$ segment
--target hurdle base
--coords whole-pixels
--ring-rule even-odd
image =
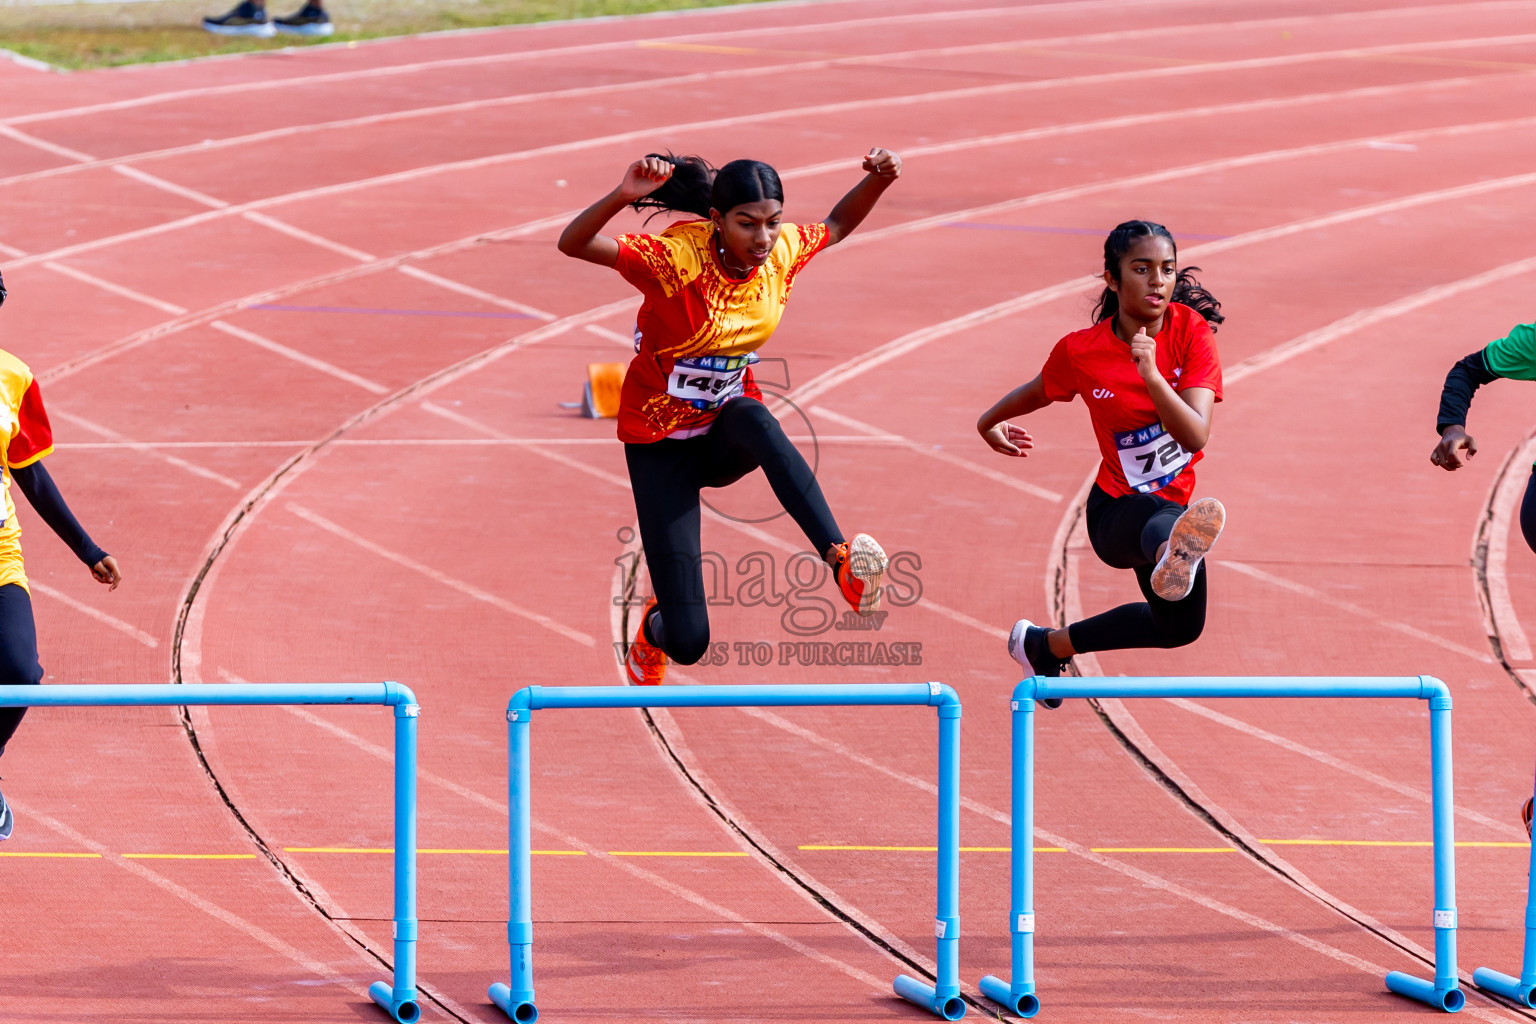
[[[1434,983],[1401,972],[1393,971],[1386,976],[1385,983],[1388,989],[1398,994],[1412,998],[1449,1013],[1459,1012],[1465,1004],[1465,994],[1457,987],[1440,988]]]
[[[520,1024],[533,1024],[538,1020],[539,1012],[533,1000],[534,996],[532,990],[514,993],[507,985],[500,983],[493,983],[488,990],[489,999],[497,1006],[512,1020]]]
[[[893,980],[893,991],[901,997],[947,1021],[957,1021],[965,1015],[966,1005],[956,992],[942,996],[937,993],[936,988],[902,973]]]
[[[1015,992],[1010,984],[995,976],[987,975],[980,979],[978,986],[984,995],[1008,1009],[1012,1014],[1024,1018],[1032,1018],[1037,1015],[1040,1009],[1040,1001],[1032,991],[1024,990]]]
[[[1536,981],[1529,982],[1486,968],[1479,967],[1473,971],[1473,981],[1479,987],[1510,999],[1526,1007],[1536,1007],[1536,1002],[1533,1002],[1533,990],[1536,990]]]
[[[402,998],[396,998],[395,989],[389,984],[381,981],[370,984],[368,995],[389,1014],[391,1018],[401,1024],[415,1024],[421,1018],[421,1009],[415,997],[414,989],[405,991]]]

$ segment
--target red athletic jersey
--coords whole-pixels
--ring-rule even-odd
[[[1155,407],[1130,353],[1130,345],[1116,336],[1108,318],[1090,328],[1067,335],[1055,345],[1040,375],[1046,394],[1052,401],[1068,401],[1080,393],[1088,406],[1102,457],[1096,483],[1113,498],[1133,493],[1153,493],[1187,505],[1195,485],[1194,465],[1202,458],[1202,452],[1189,453],[1164,431]],[[1183,304],[1170,303],[1162,329],[1156,336],[1158,369],[1177,392],[1196,387],[1213,389],[1216,401],[1222,401],[1222,373],[1212,331],[1201,315]]]

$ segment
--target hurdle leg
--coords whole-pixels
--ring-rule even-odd
[[[394,824],[394,912],[392,925],[394,960],[393,985],[375,981],[369,988],[369,996],[401,1024],[415,1024],[421,1015],[416,986],[416,961],[418,932],[417,909],[417,727],[420,707],[414,703],[394,704],[395,732]]]
[[[939,756],[936,936],[936,984],[932,986],[905,974],[898,975],[892,986],[896,994],[948,1021],[958,1020],[965,1015],[966,1005],[960,994],[958,967],[959,915],[958,849],[959,809],[959,736],[961,709],[957,702],[939,705]]]
[[[1536,1007],[1533,994],[1536,990],[1536,844],[1532,844],[1528,869],[1528,890],[1525,914],[1525,933],[1520,977],[1516,978],[1487,968],[1478,967],[1473,973],[1473,980],[1479,987],[1497,993],[1528,1007]],[[1536,793],[1536,783],[1532,790]]]
[[[1031,1018],[1039,1012],[1040,1002],[1035,994],[1033,881],[1034,753],[1035,700],[1026,699],[1013,702],[1012,724],[1011,865],[1011,899],[1009,929],[1011,937],[1011,983],[992,975],[984,976],[978,984],[983,993],[1020,1017]]]
[[[1452,1013],[1459,1011],[1465,1003],[1465,995],[1459,988],[1457,970],[1452,763],[1451,752],[1450,698],[1444,694],[1429,697],[1432,758],[1432,809],[1434,852],[1434,875],[1435,977],[1432,983],[1401,972],[1390,972],[1385,979],[1390,990]]]
[[[533,986],[531,963],[532,928],[531,913],[531,850],[530,743],[531,709],[509,709],[507,713],[509,740],[509,906],[508,935],[511,965],[510,985],[493,983],[488,992],[490,999],[518,1024],[533,1024],[538,1018]]]

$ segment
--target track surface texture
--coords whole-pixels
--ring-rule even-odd
[[[1129,216],[1166,222],[1230,316],[1218,337],[1228,381],[1198,490],[1226,502],[1229,528],[1211,563],[1211,623],[1192,648],[1079,659],[1085,674],[1436,674],[1454,694],[1461,965],[1518,966],[1536,679],[1536,565],[1513,523],[1531,452],[1528,391],[1498,383],[1476,399],[1480,459],[1453,476],[1428,465],[1437,390],[1449,364],[1526,319],[1536,275],[1536,5],[1525,2],[1142,0],[832,0],[456,34],[63,76],[0,63],[0,264],[10,288],[0,339],[38,371],[62,444],[49,464],[82,519],[130,577],[109,597],[23,508],[48,681],[401,680],[421,697],[421,846],[421,899],[421,982],[429,1020],[497,1021],[484,989],[505,974],[505,700],[518,685],[616,683],[635,519],[614,425],[570,412],[589,362],[624,360],[637,297],[617,276],[556,254],[558,228],[648,150],[759,157],[783,171],[791,221],[823,217],[875,143],[902,153],[906,172],[858,234],[813,264],[765,356],[785,359],[790,432],[811,448],[839,524],[907,553],[909,604],[891,607],[880,631],[799,637],[832,585],[794,592],[782,573],[803,541],[756,480],[711,495],[703,542],[724,559],[732,602],[711,609],[731,664],[687,668],[673,682],[928,681],[951,683],[963,698],[962,973],[977,1016],[996,1011],[969,986],[1007,968],[1008,625],[1092,612],[1135,595],[1131,574],[1104,569],[1085,544],[1079,507],[1098,456],[1080,404],[1039,413],[1027,463],[995,458],[973,432],[978,410],[1035,372],[1058,336],[1085,325],[1103,233]],[[1039,978],[1044,1020],[1383,1021],[1432,1012],[1384,991],[1385,970],[1423,971],[1431,932],[1427,714],[1413,702],[1075,702],[1039,717]],[[935,728],[931,711],[540,712],[534,734],[536,981],[545,1021],[922,1020],[888,988],[895,972],[931,970]],[[34,711],[3,766],[21,825],[1,858],[0,1016],[9,1021],[380,1020],[362,993],[389,957],[389,817],[387,713],[345,709]],[[781,665],[778,644],[798,639],[920,645],[921,665]],[[1466,1014],[1492,1021],[1536,1018],[1473,993]],[[745,584],[754,552],[778,575],[764,602]],[[739,666],[737,644],[771,644],[773,664]]]

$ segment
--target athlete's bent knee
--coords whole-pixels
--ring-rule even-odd
[[[1165,649],[1182,647],[1193,643],[1202,635],[1206,619],[1202,613],[1199,617],[1176,621],[1165,626],[1159,632],[1159,646]]]

